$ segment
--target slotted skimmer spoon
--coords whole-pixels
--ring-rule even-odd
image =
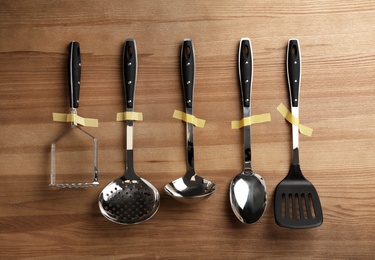
[[[281,227],[301,229],[317,227],[321,225],[323,221],[323,215],[320,200],[317,192],[315,188],[303,175],[300,168],[299,157],[299,127],[293,124],[292,127],[292,141],[293,145],[292,160],[288,175],[280,182],[276,188],[274,210],[276,223]],[[287,58],[286,65],[292,116],[298,118],[299,114],[299,97],[301,74],[301,60],[299,42],[297,39],[290,39],[288,43],[287,52]]]
[[[210,181],[198,176],[194,168],[194,148],[193,135],[194,126],[192,123],[186,122],[187,148],[187,170],[184,176],[173,181],[166,185],[165,184],[164,190],[167,194],[179,201],[186,203],[194,203],[199,201],[204,198],[206,198],[216,190],[216,185]],[[194,91],[195,69],[195,60],[193,43],[191,39],[185,39],[182,44],[181,53],[181,65],[182,83],[184,91],[184,101],[186,114],[191,115],[193,114],[193,99]]]
[[[150,183],[146,180],[138,176],[134,170],[133,163],[133,120],[126,120],[127,131],[126,152],[126,169],[124,175],[108,184],[99,195],[99,207],[102,214],[109,220],[119,224],[135,224],[143,222],[154,216],[160,205],[160,196],[158,190]],[[134,112],[134,95],[136,86],[137,68],[137,54],[136,43],[134,39],[127,39],[124,45],[123,56],[123,69],[124,85],[126,96],[126,112]]]
[[[244,126],[244,170],[233,178],[230,184],[230,201],[231,207],[234,213],[241,222],[245,224],[252,224],[258,221],[264,213],[267,205],[267,193],[266,184],[263,178],[252,170],[251,161],[251,130],[250,125]],[[250,38],[242,38],[240,42],[238,60],[239,75],[242,98],[243,110],[244,118],[250,117],[250,112],[253,72],[253,58]]]
[[[51,148],[51,177],[50,186],[61,188],[85,188],[99,185],[98,178],[98,169],[97,164],[98,158],[98,142],[96,138],[87,132],[79,126],[78,126],[76,122],[72,122],[70,127],[64,131],[52,141]],[[92,140],[94,149],[93,154],[93,178],[92,182],[84,182],[62,183],[56,183],[56,177],[57,173],[56,166],[56,150],[57,144],[61,139],[65,137],[70,138],[66,135],[77,129],[90,139]],[[79,43],[74,41],[70,43],[69,52],[69,92],[70,100],[71,114],[77,114],[77,109],[79,105],[80,84],[81,72],[81,64],[80,47]]]

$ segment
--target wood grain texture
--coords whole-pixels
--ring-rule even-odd
[[[12,1],[2,0],[0,4],[0,134],[0,258],[99,259],[253,259],[261,258],[296,259],[373,259],[375,252],[375,160],[375,123],[373,116],[375,109],[375,47],[375,1],[356,1],[171,1]],[[135,123],[135,168],[141,176],[154,184],[161,194],[161,208],[151,220],[136,226],[120,226],[107,221],[99,212],[97,198],[103,187],[123,173],[125,162],[125,125],[115,121],[116,113],[124,110],[124,102],[121,72],[121,53],[124,40],[131,37],[137,41],[139,63],[135,110],[143,113],[144,121]],[[99,128],[87,130],[99,139],[100,187],[84,190],[54,190],[49,187],[50,142],[68,125],[52,122],[52,112],[68,112],[67,77],[68,43],[73,40],[81,42],[82,74],[80,116],[99,118]],[[321,227],[309,230],[291,230],[280,228],[275,224],[273,212],[273,196],[276,185],[287,175],[291,157],[291,128],[275,109],[280,103],[289,104],[285,72],[285,57],[287,40],[293,37],[300,39],[302,59],[302,77],[300,111],[301,122],[315,129],[312,138],[300,136],[300,156],[302,171],[317,189],[323,206],[324,222]],[[271,113],[272,122],[252,126],[253,168],[265,178],[269,192],[269,203],[266,213],[256,225],[245,226],[236,219],[229,205],[229,182],[242,168],[242,130],[230,130],[230,121],[242,118],[237,67],[237,43],[243,37],[251,37],[254,57],[254,75],[252,105],[252,114]],[[181,176],[185,170],[185,125],[171,117],[174,109],[183,110],[179,57],[181,40],[188,37],[194,40],[197,64],[194,115],[207,120],[206,127],[195,131],[195,165],[198,173],[217,184],[217,190],[209,199],[196,205],[179,204],[162,193],[165,184]]]

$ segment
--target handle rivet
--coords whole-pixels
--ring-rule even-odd
[[[80,85],[80,81],[78,81],[78,85]]]
[[[245,64],[249,64],[249,62],[247,61],[245,61]]]
[[[245,82],[246,83],[248,83],[250,81],[246,79]]]
[[[294,61],[294,64],[297,64],[297,61]]]
[[[189,61],[188,63],[187,61],[186,66],[190,66],[191,65]]]
[[[132,82],[133,81],[128,81],[127,84],[131,84]]]
[[[187,100],[187,103],[191,103],[191,100]]]
[[[296,83],[299,81],[297,80],[293,81]]]
[[[186,84],[190,84],[192,82],[188,81],[187,80]]]
[[[131,66],[133,64],[130,62],[126,65]]]
[[[245,102],[249,102],[250,100],[249,99],[245,99]]]
[[[128,99],[128,103],[131,103],[133,101],[129,100]]]
[[[81,63],[77,64],[80,66],[81,66]]]

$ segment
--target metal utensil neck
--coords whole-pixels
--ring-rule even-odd
[[[252,172],[251,168],[251,130],[250,125],[246,125],[245,127],[244,125],[244,170],[245,174],[246,172],[250,173]],[[250,117],[250,106],[248,107],[243,106],[243,112],[244,118],[249,117]]]
[[[299,163],[299,129],[297,125],[292,124],[292,141],[293,147],[292,160],[292,164],[294,165],[298,165]],[[299,118],[299,107],[297,106],[292,106],[291,104],[291,111],[293,116],[297,118]]]
[[[71,114],[73,114],[77,115],[77,109],[73,107],[71,107]],[[71,125],[77,126],[77,124],[74,120],[73,122],[72,120]]]
[[[194,172],[194,125],[190,123],[186,123],[186,130],[187,150],[187,171],[190,172]],[[193,111],[192,106],[191,108],[187,108],[185,109],[186,113],[192,115]]]
[[[134,128],[133,130],[134,125],[134,121],[132,120],[126,120],[126,164],[125,177],[128,179],[134,179],[136,175],[135,175],[133,163],[133,152],[134,132]],[[128,112],[132,112],[135,110],[132,108],[127,108],[126,111]]]

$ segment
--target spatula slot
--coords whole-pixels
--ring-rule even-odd
[[[282,201],[281,208],[282,218],[285,218],[286,216],[286,200],[285,193],[283,193],[282,196]]]
[[[313,201],[311,193],[309,193],[308,196],[308,200],[309,204],[308,204],[309,206],[307,207],[311,209],[311,211],[309,215],[313,218],[315,218],[316,217],[314,207]]]
[[[288,210],[289,214],[289,218],[291,219],[295,218],[295,212],[294,214],[295,208],[295,206],[292,194],[290,193],[289,192],[288,198],[288,202],[289,202],[287,210]]]
[[[306,194],[301,194],[301,201],[302,205],[301,214],[303,217],[303,219],[307,219],[308,218],[307,207],[306,205],[308,205],[307,202],[305,195]]]
[[[296,209],[294,213],[294,215],[295,215],[297,219],[301,219],[302,216],[303,218],[303,212],[301,212],[302,207],[301,202],[301,200],[299,198],[299,194],[296,193],[294,197],[295,201],[294,200],[296,207],[295,205]]]

